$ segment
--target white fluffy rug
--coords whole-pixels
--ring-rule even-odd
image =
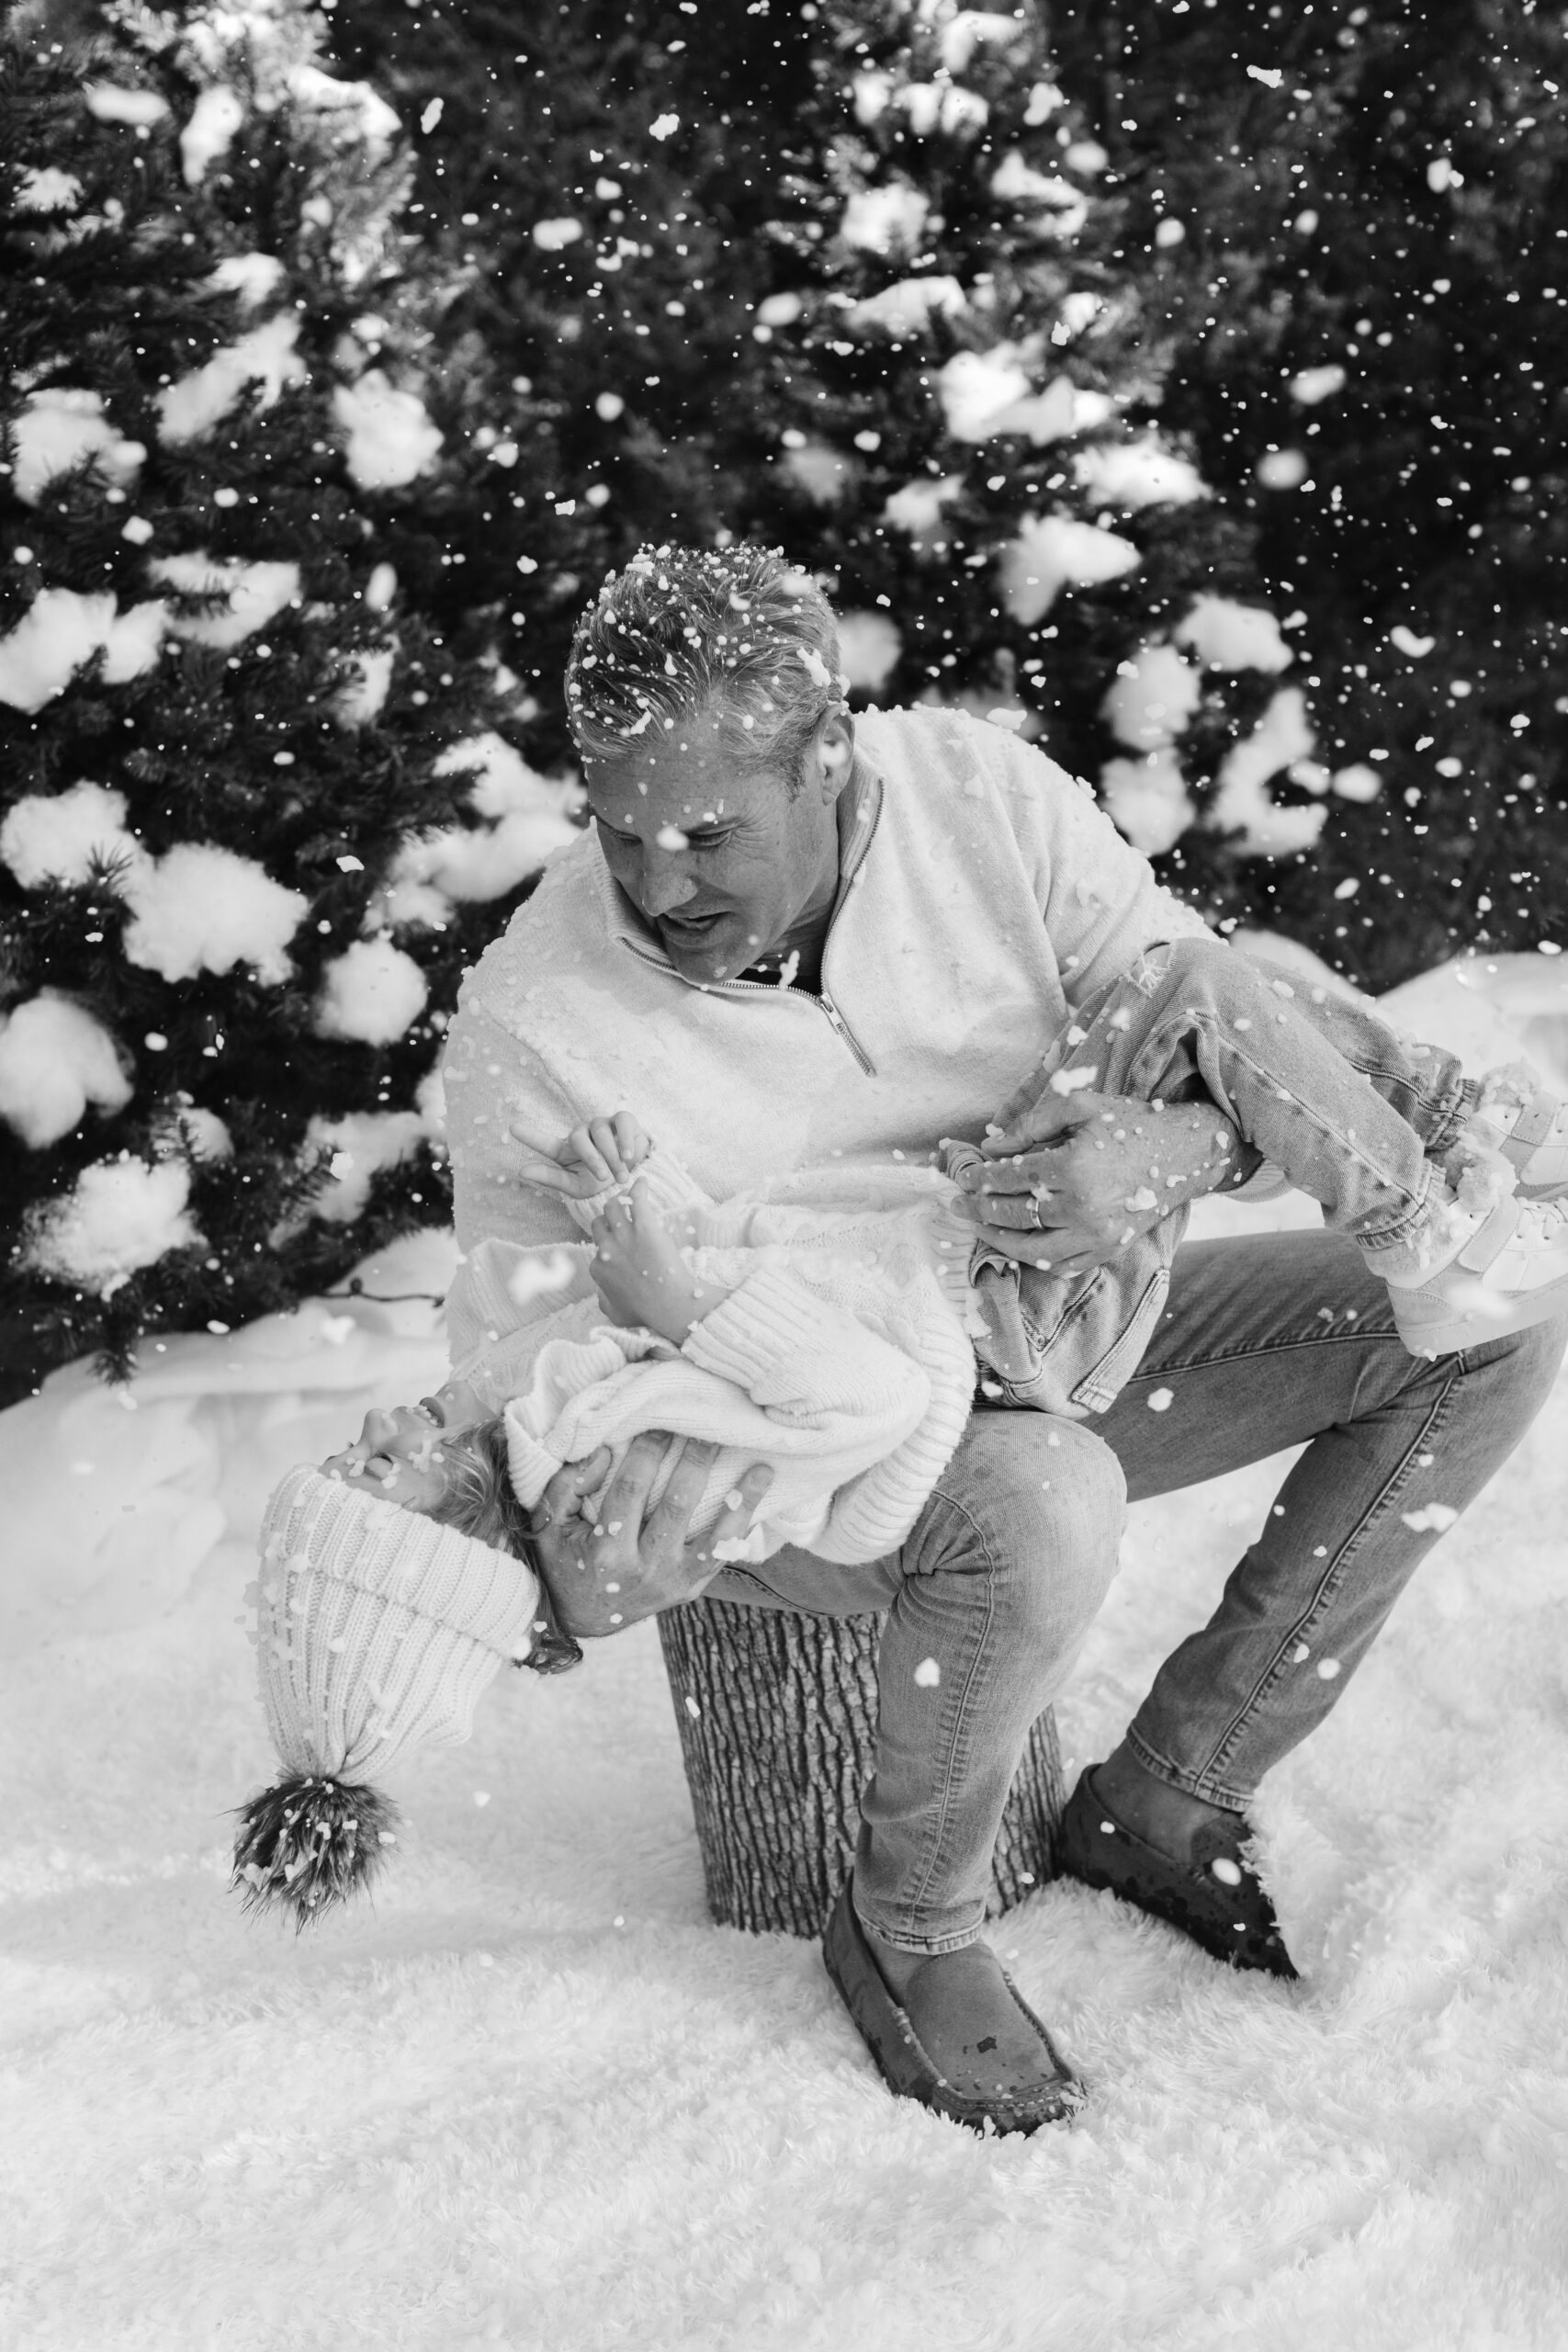
[[[668,1694],[650,1626],[594,1648],[587,1670],[552,1684],[509,1677],[487,1698],[472,1746],[423,1762],[400,1788],[412,1826],[377,1907],[303,1939],[246,1923],[225,1887],[231,1807],[268,1771],[241,1614],[247,1518],[278,1466],[325,1445],[437,1351],[423,1308],[384,1316],[317,1309],[269,1331],[176,1341],[134,1410],[62,1380],[0,1421],[9,1528],[0,1589],[0,1782],[7,1795],[0,1862],[0,2342],[18,2352],[412,2352],[498,2344],[520,2352],[1559,2352],[1568,2307],[1568,1386],[1492,1490],[1445,1539],[1326,1728],[1273,1778],[1260,1809],[1299,1987],[1237,1978],[1110,1897],[1051,1886],[1000,1925],[996,1940],[1090,2082],[1093,2102],[1075,2132],[987,2143],[887,2097],[808,1946],[709,1927]],[[1122,1577],[1060,1717],[1070,1756],[1102,1753],[1170,1643],[1199,1616],[1266,1509],[1279,1464],[1137,1511]]]

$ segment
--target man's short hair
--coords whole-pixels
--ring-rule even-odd
[[[614,763],[652,748],[683,721],[710,717],[723,746],[744,765],[782,767],[794,792],[799,788],[805,752],[825,718],[843,707],[844,689],[834,616],[819,588],[779,551],[742,543],[716,551],[666,546],[640,548],[619,574],[612,572],[576,626],[566,681],[570,722],[580,752],[588,759]]]

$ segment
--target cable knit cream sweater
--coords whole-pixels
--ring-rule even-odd
[[[685,1253],[694,1273],[730,1294],[693,1327],[680,1350],[646,1331],[610,1325],[594,1297],[577,1298],[520,1329],[512,1344],[505,1418],[513,1487],[530,1508],[560,1466],[609,1445],[616,1466],[634,1435],[651,1430],[717,1442],[719,1449],[691,1529],[705,1534],[747,1466],[763,1461],[773,1480],[738,1558],[760,1560],[787,1543],[846,1563],[878,1558],[897,1548],[960,1439],[969,1412],[976,1362],[965,1329],[970,1231],[947,1214],[953,1186],[928,1168],[893,1168],[852,1183],[855,1202],[827,1212],[754,1200],[712,1204],[671,1155],[656,1150],[636,1172],[663,1215],[689,1220],[695,1238]],[[482,1276],[503,1289],[511,1252],[487,1244]],[[611,1193],[571,1206],[584,1227]]]

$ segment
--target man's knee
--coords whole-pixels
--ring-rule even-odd
[[[1041,1571],[1020,1581],[1019,1603],[1027,1608],[1029,1592],[1036,1589],[1058,1614],[1064,1604],[1092,1616],[1115,1574],[1126,1516],[1126,1486],[1122,1465],[1111,1449],[1084,1424],[1020,1410],[976,1414],[949,1470],[940,1481],[921,1534],[945,1551],[972,1554],[976,1566],[1004,1561],[1010,1566]],[[930,1555],[918,1566],[937,1565]]]

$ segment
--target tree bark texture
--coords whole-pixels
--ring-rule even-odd
[[[872,1769],[877,1695],[875,1661],[883,1620],[875,1615],[841,1619],[699,1600],[660,1612],[658,1622],[694,1813],[710,1912],[719,1925],[818,1937],[852,1863],[862,1792]],[[1010,1908],[1051,1876],[1053,1838],[1066,1796],[1054,1716],[1048,1710],[1035,1722],[1003,1814],[993,1864],[992,1916]]]

